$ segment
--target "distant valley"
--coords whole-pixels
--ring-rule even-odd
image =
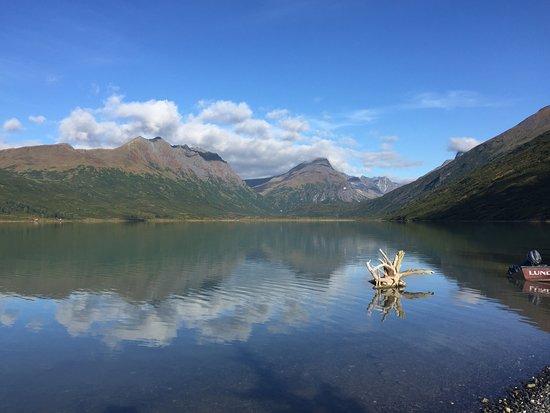
[[[379,197],[400,186],[386,177],[379,177],[369,178],[364,176],[358,177],[349,176],[336,170],[326,158],[318,158],[312,161],[302,163],[283,174],[267,178],[245,180],[247,184],[261,195],[280,213],[292,213],[296,214],[320,212],[331,208],[345,207],[345,203],[358,202]]]

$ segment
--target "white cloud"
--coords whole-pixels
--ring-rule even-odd
[[[383,151],[393,151],[394,145],[399,139],[399,137],[395,135],[390,135],[388,136],[381,136],[380,139],[381,142],[380,147]]]
[[[473,148],[481,143],[480,141],[474,138],[470,137],[454,137],[449,139],[448,150],[452,152],[466,152]]]
[[[9,119],[4,122],[3,127],[4,131],[9,132],[15,132],[19,131],[23,129],[23,126],[21,122],[16,118],[14,117]]]
[[[248,136],[268,137],[271,127],[271,126],[267,121],[260,119],[247,119],[236,125],[235,130],[237,133],[241,133]]]
[[[70,116],[62,120],[59,127],[59,141],[68,142],[83,147],[105,146],[110,147],[119,145],[134,137],[141,135],[150,137],[161,136],[167,137],[177,134],[182,119],[174,102],[163,100],[151,100],[143,102],[124,102],[121,95],[113,95],[107,100],[102,108],[94,110],[90,109],[77,108],[71,112]]]
[[[288,140],[299,140],[302,136],[301,134],[309,130],[309,124],[306,120],[301,117],[286,117],[288,118],[278,120],[278,124],[279,128],[281,128],[283,132],[281,135],[282,138]]]
[[[308,122],[304,119],[300,117],[289,117],[285,119],[283,119],[279,122],[279,126],[283,129],[290,132],[297,133],[304,132],[308,130],[309,126]]]
[[[356,110],[349,113],[346,117],[348,120],[354,123],[359,123],[359,124],[371,122],[376,119],[377,115],[375,110],[369,109],[362,109],[360,110]]]
[[[122,95],[113,95],[107,101],[102,111],[108,117],[128,120],[130,128],[136,128],[142,130],[147,134],[170,134],[177,128],[181,120],[177,105],[173,102],[166,100],[150,100],[143,102],[124,102]]]
[[[357,148],[357,142],[347,134],[345,139],[331,131],[323,131],[318,127],[311,129],[309,120],[302,116],[292,116],[288,110],[282,109],[268,113],[263,119],[254,117],[251,109],[245,102],[217,101],[208,103],[200,102],[198,113],[181,114],[175,102],[164,100],[153,100],[138,102],[126,102],[121,95],[112,95],[99,109],[75,108],[59,125],[59,141],[70,143],[78,147],[111,147],[118,146],[137,136],[149,138],[161,136],[174,144],[186,144],[219,153],[243,177],[262,177],[284,172],[301,162],[320,157],[327,157],[335,167],[347,173],[362,173],[365,156]],[[385,150],[383,155],[387,157],[395,150]],[[405,166],[395,161],[394,167]]]
[[[405,159],[398,153],[392,150],[382,149],[378,151],[366,152],[362,154],[363,164],[364,168],[368,171],[375,167],[382,168],[401,168],[417,166],[419,165],[419,162],[413,161],[409,161]]]
[[[311,128],[309,122],[301,116],[291,116],[290,111],[286,109],[277,109],[267,113],[266,118],[277,122],[277,126],[281,129],[280,137],[287,140],[296,140],[300,139],[302,133],[307,131]]]
[[[428,92],[418,94],[412,97],[408,103],[401,106],[404,108],[414,109],[433,108],[445,109],[466,108],[490,106],[495,106],[496,103],[490,101],[478,93],[472,91],[456,90],[442,93]]]
[[[236,103],[229,101],[220,100],[209,104],[201,101],[202,110],[198,117],[203,121],[221,123],[232,124],[242,122],[252,116],[252,112],[248,105],[244,102]]]
[[[356,148],[359,144],[357,141],[357,140],[350,136],[343,136],[338,139],[338,142],[342,145],[352,148]]]
[[[344,129],[344,128],[353,127],[364,125],[375,121],[378,117],[381,111],[380,109],[362,109],[358,110],[355,110],[337,113],[329,113],[323,112],[320,117],[308,119],[309,123],[313,128],[317,128],[323,131],[336,131]]]
[[[28,117],[29,121],[36,124],[41,124],[45,122],[46,121],[46,117],[42,115],[38,115],[34,116],[32,115]]]
[[[114,146],[122,143],[130,138],[133,133],[129,124],[119,124],[113,121],[98,121],[90,110],[80,108],[76,108],[69,116],[60,122],[59,131],[59,135],[60,141],[71,143],[77,146],[84,147],[107,146]]]
[[[375,167],[382,168],[406,168],[420,165],[420,162],[407,159],[396,151],[393,144],[398,140],[398,136],[388,136],[382,138],[382,142],[379,150],[377,151],[366,152],[362,153],[362,157],[363,165],[366,170],[370,170]]]
[[[274,120],[283,118],[288,117],[290,113],[287,109],[276,109],[272,111],[271,111],[266,114],[266,118],[269,119]]]

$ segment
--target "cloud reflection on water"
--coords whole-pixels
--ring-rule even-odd
[[[1,324],[6,327],[11,327],[16,321],[18,315],[18,311],[11,309],[7,309],[3,306],[0,306],[0,324]],[[0,294],[0,301],[3,297],[2,294],[1,296]]]
[[[144,302],[131,302],[114,292],[97,293],[87,292],[75,292],[58,302],[55,319],[66,328],[70,336],[98,335],[107,345],[114,347],[125,341],[135,341],[147,346],[165,346],[175,339],[181,327],[195,331],[200,342],[213,342],[248,341],[255,326],[265,324],[271,333],[286,333],[290,328],[308,323],[310,311],[325,302],[334,291],[314,283],[297,282],[293,273],[283,268],[261,269],[270,276],[250,277],[250,271],[259,270],[258,266],[243,266],[216,288],[204,291],[200,290],[184,296],[171,296],[156,303]],[[315,294],[304,294],[307,289],[316,288]]]
[[[12,327],[20,321],[30,331],[45,331],[49,320],[25,318],[18,311],[29,305],[29,313],[42,312],[51,315],[74,337],[97,336],[112,348],[129,341],[148,346],[165,346],[174,341],[179,333],[194,334],[199,342],[241,342],[249,340],[256,328],[264,328],[271,334],[282,334],[313,323],[340,322],[357,314],[345,311],[354,303],[370,299],[372,294],[363,265],[367,257],[376,256],[378,248],[389,250],[401,248],[412,252],[407,257],[411,266],[432,267],[446,276],[421,280],[421,289],[452,290],[451,306],[476,307],[492,297],[516,309],[542,329],[547,330],[547,306],[543,303],[536,308],[496,275],[507,259],[492,254],[497,241],[499,250],[506,251],[513,247],[505,243],[509,229],[490,225],[490,236],[486,241],[466,225],[451,230],[435,226],[402,225],[382,223],[266,224],[242,224],[159,225],[123,226],[3,227],[0,247],[6,251],[6,259],[0,262],[1,289],[6,295],[0,298],[0,326]],[[413,307],[417,314],[429,310],[430,302]],[[534,245],[543,235],[543,232],[528,242]],[[335,303],[334,314],[330,314],[331,303]],[[40,306],[46,303],[53,307],[45,309]],[[525,236],[535,237],[530,229]]]

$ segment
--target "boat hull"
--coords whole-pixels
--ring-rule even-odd
[[[521,266],[520,276],[521,274],[525,280],[530,281],[537,281],[550,282],[550,266]]]

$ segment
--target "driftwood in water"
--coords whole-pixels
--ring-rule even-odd
[[[433,271],[425,269],[411,269],[401,272],[400,268],[405,254],[405,252],[400,250],[396,254],[394,259],[390,261],[385,252],[380,249],[379,251],[382,257],[383,258],[379,258],[380,264],[372,267],[370,259],[366,265],[373,278],[370,282],[377,288],[402,288],[406,286],[406,284],[403,278],[410,275],[421,274],[432,274]]]

